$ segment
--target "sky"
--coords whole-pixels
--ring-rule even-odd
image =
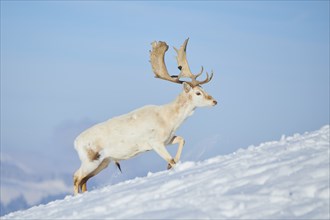
[[[182,160],[198,160],[229,153],[241,148],[280,138],[283,133],[287,135],[315,130],[329,123],[329,1],[154,1],[1,1],[1,153],[11,155],[40,169],[60,169],[73,173],[79,166],[79,159],[73,148],[73,141],[78,134],[92,125],[149,104],[161,105],[172,101],[182,90],[181,86],[154,78],[149,61],[149,52],[152,41],[165,41],[170,47],[166,55],[166,64],[171,75],[178,74],[173,46],[178,47],[189,37],[187,56],[192,72],[198,73],[202,64],[207,72],[214,71],[214,79],[202,87],[218,101],[218,105],[212,108],[197,109],[176,133],[186,139]],[[145,171],[160,166],[166,169],[166,164],[158,155],[150,153],[133,160]],[[169,147],[171,153],[175,154],[176,146]]]

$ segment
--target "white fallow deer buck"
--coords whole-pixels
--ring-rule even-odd
[[[165,42],[153,42],[150,54],[150,61],[155,77],[175,83],[183,84],[183,90],[173,102],[159,106],[148,105],[121,116],[115,117],[107,121],[97,124],[81,133],[75,140],[74,145],[81,161],[81,166],[74,174],[74,195],[87,190],[86,183],[88,179],[96,175],[107,166],[112,161],[120,168],[119,161],[128,159],[140,153],[151,150],[155,150],[168,164],[168,169],[172,168],[179,161],[184,143],[184,139],[174,133],[188,116],[192,115],[196,107],[213,106],[217,104],[217,101],[203,90],[200,85],[207,83],[213,78],[213,71],[209,77],[208,72],[206,79],[202,81],[195,79],[203,73],[203,66],[200,73],[195,75],[191,73],[186,58],[186,48],[189,37],[179,49],[174,48],[177,53],[177,59],[178,67],[181,71],[178,76],[170,76],[167,70],[164,59],[168,46]],[[172,144],[178,144],[178,148],[175,158],[171,156],[165,147]],[[190,78],[190,81],[183,81],[182,78]]]

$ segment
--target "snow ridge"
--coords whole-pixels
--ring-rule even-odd
[[[279,141],[268,142],[255,146],[250,146],[246,149],[241,149],[229,155],[219,156],[200,162],[186,162],[178,164],[174,170],[150,173],[146,177],[133,179],[114,185],[98,189],[76,196],[68,196],[64,199],[51,202],[46,205],[36,206],[28,210],[15,212],[2,217],[2,219],[128,219],[134,218],[147,219],[174,219],[181,218],[196,219],[200,218],[227,219],[281,219],[285,218],[310,219],[329,219],[329,124],[319,130],[301,135],[295,134],[289,137],[282,136]]]

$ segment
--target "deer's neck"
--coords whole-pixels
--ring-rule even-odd
[[[192,104],[191,97],[183,92],[174,100],[174,101],[168,104],[168,109],[167,120],[172,124],[173,128],[173,130],[175,130],[183,123],[186,118],[192,115],[196,107],[196,106]]]

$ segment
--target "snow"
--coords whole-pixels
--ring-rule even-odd
[[[268,142],[242,149],[228,155],[215,157],[201,162],[181,162],[173,170],[154,173],[150,173],[145,177],[136,178],[114,185],[92,190],[86,193],[75,196],[68,195],[62,200],[53,201],[45,205],[36,206],[24,211],[14,212],[2,217],[2,219],[131,219],[176,219],[180,218],[195,219],[203,218],[224,219],[329,219],[329,124],[316,131],[287,137],[283,135],[279,141]]]

